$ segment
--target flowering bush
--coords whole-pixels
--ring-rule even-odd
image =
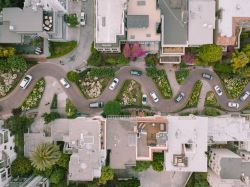
[[[202,87],[202,83],[201,81],[197,81],[194,86],[192,92],[192,93],[190,97],[186,106],[186,108],[189,108],[196,107],[199,101],[200,92]]]
[[[45,87],[45,81],[44,79],[40,79],[36,84],[33,89],[24,102],[21,107],[22,111],[26,111],[30,109],[37,108],[39,106]]]
[[[14,85],[16,78],[17,80],[17,74],[11,72],[5,73],[0,72],[0,78],[2,81],[0,83],[0,96],[6,96],[6,95],[10,90],[13,86],[13,83]]]

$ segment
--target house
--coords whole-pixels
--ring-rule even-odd
[[[227,149],[211,149],[209,155],[210,153],[210,158],[208,164],[210,169],[208,171],[208,181],[211,187],[219,187],[223,186],[228,187],[234,186],[245,187],[249,187],[250,185],[249,181],[250,171],[250,162],[243,159],[242,157]]]
[[[9,182],[11,178],[10,167],[11,163],[16,159],[16,154],[14,150],[15,145],[14,140],[14,136],[11,136],[10,131],[6,129],[1,128],[0,131],[0,186],[5,186]]]
[[[161,10],[161,38],[160,63],[181,63],[181,56],[185,54],[185,47],[192,46],[199,46],[205,44],[209,44],[213,43],[213,30],[215,27],[215,0],[159,0],[159,6]]]
[[[127,1],[125,0],[96,0],[96,5],[95,9],[96,13],[95,30],[95,47],[98,51],[103,52],[113,53],[117,53],[121,52],[120,46],[121,42],[121,41],[126,40],[125,27],[125,14],[127,7]]]
[[[231,0],[229,4],[227,0],[218,0],[218,8],[217,12],[218,16],[217,20],[216,39],[215,44],[220,45],[225,48],[226,51],[228,45],[229,46],[235,46],[239,48],[240,46],[240,37],[242,30],[250,28],[250,11],[249,13],[250,6],[250,2],[247,0]]]
[[[160,21],[161,23],[160,10],[156,0],[146,0],[142,1],[134,0],[129,0],[128,2],[127,15],[127,41],[130,43],[138,42],[143,50],[149,52],[157,53],[159,50],[161,37],[160,32]]]
[[[70,119],[58,119],[51,123],[51,135],[52,139],[56,142],[64,142],[64,153],[71,154],[69,164],[68,176],[68,180],[73,181],[90,181],[101,176],[101,167],[105,164],[106,154],[106,123],[104,119],[100,118],[82,118]]]

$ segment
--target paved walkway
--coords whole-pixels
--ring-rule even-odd
[[[163,113],[169,113],[174,112],[183,108],[189,97],[192,92],[192,88],[197,80],[201,80],[201,74],[206,73],[211,74],[214,79],[205,81],[213,88],[216,84],[220,86],[223,92],[222,96],[216,96],[216,98],[221,107],[228,111],[237,112],[244,108],[249,103],[250,99],[248,97],[247,101],[243,102],[238,99],[234,100],[239,103],[240,107],[237,109],[228,107],[227,104],[229,101],[233,101],[232,99],[228,99],[224,89],[219,78],[216,73],[207,69],[203,69],[201,68],[193,70],[190,74],[186,79],[185,83],[181,86],[179,90],[184,92],[185,96],[182,102],[178,103],[175,102],[174,99],[166,100],[160,97],[159,92],[150,77],[146,76],[146,72],[141,76],[134,76],[130,75],[130,71],[135,67],[124,66],[116,73],[116,77],[121,80],[117,87],[114,91],[109,90],[108,87],[104,90],[102,94],[99,98],[95,99],[88,100],[82,96],[82,94],[76,85],[72,83],[70,88],[64,90],[73,103],[77,108],[81,112],[91,114],[95,114],[101,111],[100,109],[89,109],[89,103],[96,101],[101,101],[106,102],[112,100],[116,97],[117,93],[122,87],[123,83],[126,79],[133,79],[141,84],[145,93],[149,95],[149,93],[153,90],[156,92],[160,99],[158,103],[153,103],[149,96],[149,102],[152,106],[153,110],[162,112]],[[28,71],[27,74],[31,74],[33,76],[33,80],[30,85],[27,89],[23,90],[18,86],[14,89],[10,95],[4,98],[0,99],[0,104],[4,110],[0,112],[1,116],[2,115],[11,113],[11,110],[20,106],[24,99],[25,99],[32,89],[32,88],[39,79],[43,77],[48,76],[54,77],[57,81],[66,76],[66,72],[59,66],[54,64],[48,63],[43,63],[35,66]],[[250,90],[250,82],[244,90]]]

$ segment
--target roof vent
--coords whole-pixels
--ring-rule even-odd
[[[10,31],[14,31],[15,29],[16,28],[12,25],[10,25],[9,28]]]

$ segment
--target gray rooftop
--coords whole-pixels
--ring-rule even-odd
[[[0,43],[21,43],[22,39],[21,35],[16,33],[9,30],[9,24],[8,22],[4,22],[1,26],[0,24]]]
[[[187,36],[188,32],[187,25],[187,14],[188,16],[187,7],[187,0],[159,0],[159,6],[161,10],[161,15],[165,16],[164,17],[164,20],[162,29],[163,41],[162,40],[163,45],[186,45],[187,43]]]
[[[149,16],[147,15],[128,15],[127,18],[127,27],[130,28],[147,28],[149,25]]]
[[[4,8],[2,12],[3,12],[3,21],[8,22],[10,23],[8,24],[12,27],[12,31],[23,33],[27,33],[42,32],[43,30],[43,12],[42,8],[38,8],[35,10],[34,10],[31,8],[22,8],[24,9],[16,8]]]
[[[250,176],[250,162],[246,162],[242,161],[242,158],[222,158],[220,162],[222,168],[220,172],[220,175],[222,179],[240,179],[241,174],[244,173],[246,177],[247,176]]]

